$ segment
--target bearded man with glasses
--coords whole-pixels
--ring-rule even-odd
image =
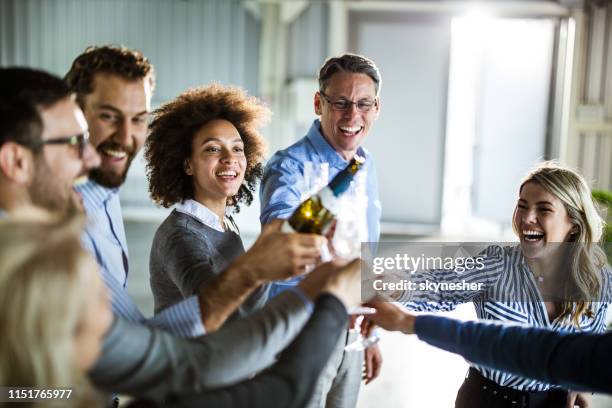
[[[361,145],[379,114],[381,78],[379,70],[373,61],[363,56],[352,54],[328,59],[319,71],[319,91],[314,94],[314,109],[319,118],[315,120],[306,135],[291,146],[274,154],[267,164],[261,184],[261,223],[266,224],[276,218],[288,218],[300,203],[305,161],[309,161],[315,164],[328,163],[330,180],[347,165],[351,158],[356,154],[366,158],[364,170],[367,174],[366,178],[368,242],[377,242],[379,238],[381,210],[374,161],[370,153]],[[353,341],[354,334],[348,333],[342,337],[320,380],[309,407],[352,407],[356,405],[361,380],[364,357],[364,352],[345,352],[343,347]],[[378,376],[382,362],[379,347],[375,345],[365,350],[365,370],[363,376],[367,384]],[[296,285],[299,279],[273,283],[270,294],[271,298],[291,286]]]
[[[75,96],[61,79],[42,71],[17,67],[0,69],[0,211],[4,217],[31,205],[60,213],[72,211],[81,206],[80,196],[74,190],[75,183],[91,169],[100,164],[100,158],[88,141],[87,124],[83,113],[76,102]]]

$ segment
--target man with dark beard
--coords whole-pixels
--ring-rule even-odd
[[[119,187],[123,184],[131,162],[144,143],[146,136],[151,97],[155,83],[154,68],[141,53],[126,48],[104,46],[88,48],[76,58],[65,78],[69,86],[76,94],[90,129],[91,142],[101,158],[101,165],[90,172],[88,182],[78,187],[90,223],[87,229],[85,244],[95,256],[105,275],[111,276],[124,287],[127,283],[128,267],[128,252],[119,198]]]
[[[78,178],[100,163],[99,157],[88,142],[87,124],[81,110],[78,106],[72,93],[61,79],[41,71],[24,68],[1,68],[0,73],[0,211],[5,216],[10,216],[14,212],[33,206],[60,213],[73,211],[80,206],[80,200],[74,189],[74,185]]]

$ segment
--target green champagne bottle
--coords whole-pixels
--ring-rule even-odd
[[[356,173],[362,166],[365,161],[361,156],[355,155],[351,160],[346,168],[338,173],[327,186],[301,203],[288,220],[283,225],[282,231],[290,232],[313,233],[323,235],[327,233],[338,213],[339,207],[339,196],[348,189],[353,178]]]

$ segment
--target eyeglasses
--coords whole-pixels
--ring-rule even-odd
[[[67,144],[71,146],[76,146],[78,149],[79,158],[83,159],[84,152],[86,147],[89,142],[89,131],[84,132],[84,133],[72,136],[41,141],[32,147],[37,148],[46,145],[58,145]]]
[[[319,91],[319,93],[330,105],[333,110],[342,111],[346,111],[350,109],[354,105],[356,106],[357,110],[364,113],[369,111],[375,106],[377,106],[377,100],[362,99],[355,102],[343,98],[333,101],[322,91]]]

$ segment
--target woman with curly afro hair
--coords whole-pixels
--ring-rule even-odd
[[[156,313],[181,300],[195,294],[197,288],[211,280],[245,251],[238,230],[230,214],[231,208],[238,212],[240,203],[251,204],[257,183],[262,175],[262,163],[265,149],[264,139],[258,130],[269,120],[270,112],[258,99],[249,96],[241,88],[212,85],[188,90],[154,112],[149,135],[145,145],[145,155],[150,194],[154,202],[164,207],[177,206],[156,231],[150,255],[150,281],[154,297]],[[231,318],[244,317],[265,304],[268,286],[263,284],[254,292]]]

